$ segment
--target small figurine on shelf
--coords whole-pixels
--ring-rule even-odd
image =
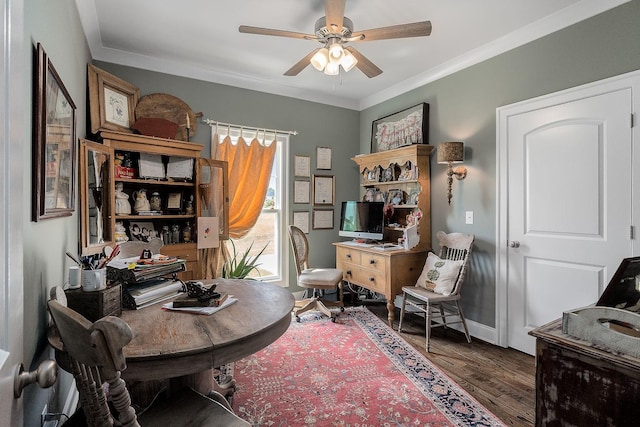
[[[189,223],[186,223],[183,229],[182,233],[183,237],[183,241],[184,243],[188,243],[191,242],[191,227]]]
[[[178,224],[173,224],[171,230],[171,243],[180,243],[180,228]]]
[[[161,211],[161,205],[162,203],[160,195],[157,191],[151,194],[150,199],[150,209],[154,211]]]
[[[115,191],[116,207],[115,205],[116,214],[122,215],[126,215],[131,214],[131,206],[129,200],[129,195],[124,192],[123,189],[124,187],[122,182],[117,182],[115,186]]]
[[[188,215],[193,215],[194,213],[194,204],[193,206],[194,198],[192,194],[189,199],[185,203],[185,213]]]
[[[165,244],[166,245],[171,243],[171,237],[169,229],[169,226],[165,225],[162,228],[161,237],[164,245]]]
[[[150,211],[150,205],[146,195],[146,189],[139,189],[133,193],[135,199],[134,210],[138,213],[142,211]]]
[[[126,229],[124,226],[122,222],[118,221],[115,224],[115,234],[114,232],[115,242],[118,243],[126,242],[130,239],[129,238],[126,233]]]

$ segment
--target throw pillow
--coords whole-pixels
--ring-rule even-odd
[[[417,281],[416,286],[421,287],[433,292],[447,296],[451,294],[461,268],[464,262],[462,261],[443,260],[433,253],[429,253],[423,270]]]

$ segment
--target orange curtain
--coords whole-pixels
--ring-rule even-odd
[[[245,236],[255,224],[262,210],[274,161],[277,144],[275,140],[267,147],[255,137],[248,145],[243,138],[239,137],[236,144],[232,144],[230,136],[226,136],[222,142],[214,145],[215,149],[212,157],[219,160],[224,160],[228,162],[229,172],[229,196],[230,200],[229,225],[229,233],[231,238],[240,238]],[[214,143],[218,141],[217,133],[214,137]]]

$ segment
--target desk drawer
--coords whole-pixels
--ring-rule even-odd
[[[384,275],[386,268],[388,258],[384,256],[370,253],[362,253],[360,261],[360,265],[364,268],[373,270],[379,273]]]
[[[336,253],[338,263],[346,262],[347,263],[360,264],[361,260],[361,253],[360,251],[347,248],[338,247]]]
[[[385,276],[379,272],[353,265],[345,264],[343,267],[343,276],[345,280],[354,284],[362,286],[372,291],[376,292],[385,293]]]

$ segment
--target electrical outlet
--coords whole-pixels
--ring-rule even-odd
[[[473,211],[466,211],[466,215],[465,220],[466,218],[466,224],[473,224],[474,222],[474,215]]]

